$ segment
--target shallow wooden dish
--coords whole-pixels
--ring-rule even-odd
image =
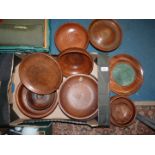
[[[17,88],[15,94],[16,103],[19,109],[22,113],[28,117],[36,119],[42,118],[47,116],[52,113],[55,109],[57,105],[57,93],[55,92],[51,94],[47,95],[43,95],[41,98],[40,95],[37,99],[36,95],[38,94],[35,94],[28,90],[24,85],[20,83]]]
[[[69,48],[81,48],[86,49],[88,45],[89,41],[88,34],[84,27],[79,24],[75,23],[66,23],[59,27],[55,34],[55,44],[59,51],[61,52]]]
[[[60,67],[58,62],[51,56],[47,54],[42,53],[38,53],[36,54],[32,54],[25,57],[20,64],[19,69],[19,75],[22,83],[31,91],[37,94],[49,94],[57,90],[59,87],[62,81],[62,71]]]
[[[115,20],[105,19],[101,19],[99,20],[95,20],[91,23],[89,27],[89,31],[88,32],[90,41],[94,47],[102,51],[109,52],[107,51],[112,51],[117,48],[118,48],[121,43],[122,37],[122,33],[121,29],[119,25]]]
[[[62,69],[63,73],[64,76],[68,76],[78,74],[90,74],[92,72],[93,68],[93,60],[91,56],[90,56],[85,49],[75,48],[70,48],[72,49],[68,49],[61,53],[58,58],[58,61]]]
[[[134,122],[136,114],[136,108],[134,104],[129,98],[122,96],[115,96],[113,97],[112,97],[110,101],[111,115],[111,123],[114,125],[121,127],[125,127],[130,125]]]
[[[59,94],[59,105],[62,111],[69,117],[73,119],[82,120],[86,120],[91,119],[97,116],[98,108],[98,89],[97,82],[93,77],[88,75],[81,74],[79,75],[75,75],[68,77],[60,87]]]
[[[110,89],[115,93],[121,95],[126,95],[128,96],[136,92],[141,86],[143,82],[143,70],[140,64],[136,59],[129,55],[125,54],[120,54],[111,58],[110,63]],[[120,67],[120,69],[118,65],[122,65]],[[116,73],[114,72],[117,70],[118,70]]]

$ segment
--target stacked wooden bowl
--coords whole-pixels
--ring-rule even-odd
[[[51,56],[47,54],[42,53],[38,53],[36,54],[31,54],[25,57],[21,62],[19,68],[19,75],[21,82],[18,86],[16,92],[16,102],[21,112],[28,117],[33,118],[42,118],[49,115],[49,114],[53,112],[57,105],[57,90],[59,87],[62,81],[62,71],[60,66],[58,62]]]

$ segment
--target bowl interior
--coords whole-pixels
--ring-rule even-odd
[[[134,82],[136,75],[136,73],[134,69],[130,64],[126,63],[119,63],[113,68],[112,72],[113,80],[114,78],[115,82],[122,86],[128,86]]]

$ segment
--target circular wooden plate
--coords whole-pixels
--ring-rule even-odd
[[[37,95],[28,90],[24,85],[20,83],[17,88],[15,93],[16,103],[19,109],[22,113],[28,117],[37,119],[45,117],[52,113],[55,109],[57,105],[57,93],[55,92],[48,95],[43,95],[41,98],[40,96],[36,97]]]
[[[79,75],[75,75],[71,76],[64,81],[64,83],[60,86],[59,95],[59,105],[62,111],[69,117],[73,119],[82,120],[86,120],[94,118],[97,114],[98,110],[98,90],[97,81],[92,77],[88,75],[80,74]]]
[[[129,55],[125,54],[120,54],[111,58],[110,63],[110,89],[115,93],[121,95],[130,95],[134,93],[139,89],[143,82],[143,70],[140,64],[136,59]]]
[[[63,73],[64,76],[68,76],[78,74],[90,74],[92,72],[93,68],[93,60],[91,56],[87,52],[85,49],[73,48],[69,49],[68,49],[61,53],[58,58],[58,61],[61,66]]]
[[[67,23],[59,27],[55,34],[55,44],[59,51],[61,52],[69,48],[81,48],[86,49],[88,45],[89,42],[88,35],[87,31],[80,25],[76,23]]]
[[[51,56],[47,54],[42,53],[38,53],[36,54],[32,54],[25,57],[22,61],[19,67],[19,75],[22,82],[29,90],[37,94],[49,94],[57,90],[59,87],[62,81],[62,71],[60,67],[58,62]]]
[[[107,19],[104,19],[100,20],[95,20],[91,23],[89,27],[89,31],[88,32],[90,41],[94,47],[102,51],[106,51],[105,52],[111,51],[119,47],[120,44],[122,39],[122,32],[120,27],[118,23],[114,20]]]
[[[130,125],[134,122],[136,114],[136,108],[134,104],[129,98],[122,96],[115,96],[113,97],[112,97],[110,102],[111,114],[111,123],[114,125],[121,127],[125,127]]]

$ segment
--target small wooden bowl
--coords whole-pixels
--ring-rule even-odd
[[[122,96],[115,96],[113,97],[112,97],[110,101],[111,113],[111,123],[116,126],[121,127],[125,127],[130,125],[134,122],[136,114],[136,108],[134,104],[129,98]]]
[[[31,91],[37,94],[49,94],[57,90],[59,87],[62,81],[62,71],[60,67],[58,62],[51,56],[47,54],[42,53],[38,53],[36,54],[32,54],[25,57],[22,61],[19,67],[19,75],[21,80],[25,87],[26,87]]]
[[[28,90],[24,85],[20,83],[17,88],[15,94],[16,103],[19,109],[22,113],[28,117],[36,119],[42,118],[47,116],[52,113],[55,109],[57,105],[57,93],[55,92],[51,94],[47,95],[43,95],[44,97],[40,98],[42,97],[38,98],[36,97],[37,95]]]
[[[74,23],[66,23],[59,27],[55,34],[55,44],[59,51],[61,52],[69,48],[75,48],[73,47],[80,48],[86,49],[88,45],[89,41],[88,34],[84,27],[83,28],[80,24]]]
[[[85,49],[75,48],[70,48],[72,49],[68,49],[61,53],[58,58],[58,61],[62,69],[63,73],[64,76],[68,76],[78,74],[90,74],[92,72],[93,68],[93,60],[91,56],[90,56]]]
[[[73,119],[80,120],[86,120],[91,119],[97,116],[98,108],[98,87],[97,82],[92,76],[81,74],[77,75],[75,75],[68,77],[60,87],[59,94],[59,105],[62,111],[69,117]]]
[[[128,96],[136,92],[141,86],[143,82],[143,70],[140,64],[136,59],[129,55],[125,54],[120,54],[111,58],[110,63],[110,89],[115,93],[121,95],[126,95]]]
[[[107,51],[111,51],[117,48],[118,48],[121,43],[122,37],[122,33],[121,29],[119,25],[115,20],[104,19],[100,20],[95,20],[90,24],[88,34],[89,34],[89,38],[92,45],[96,48],[102,51],[109,52]]]

